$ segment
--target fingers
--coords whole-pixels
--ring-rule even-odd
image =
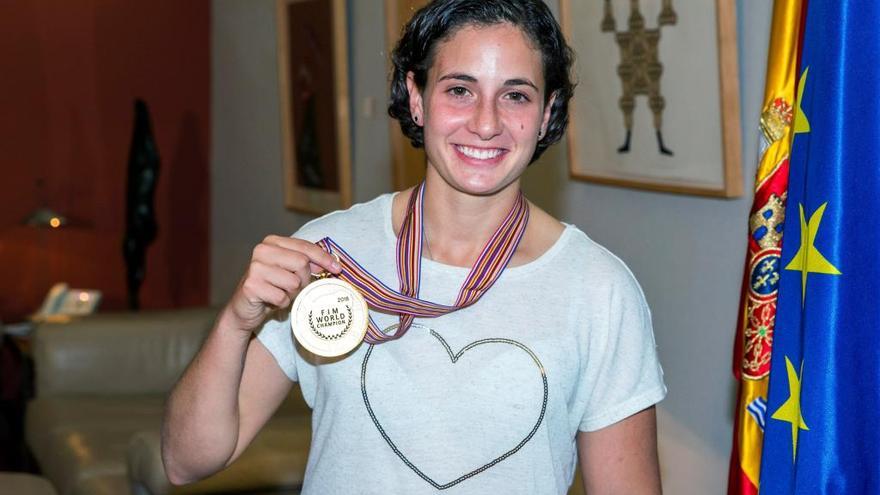
[[[338,274],[341,268],[336,258],[314,243],[300,239],[294,238],[270,235],[264,239],[263,244],[271,245],[295,252],[305,255],[313,266],[309,268],[314,272],[328,271],[334,274]]]
[[[313,243],[299,239],[276,236],[269,236],[254,248],[251,262],[246,279],[251,282],[248,287],[251,297],[277,307],[286,307],[303,287],[309,284],[313,274],[327,270],[337,274],[341,269],[335,258]]]
[[[253,262],[250,267],[248,282],[250,282],[249,292],[254,295],[256,300],[263,302],[278,308],[282,308],[290,305],[296,295],[309,281],[304,282],[299,274],[274,266],[266,265],[259,262]]]
[[[312,269],[310,258],[302,253],[264,242],[255,247],[251,263],[252,268],[256,269],[256,275],[263,276],[266,274],[266,270],[260,267],[268,268],[272,267],[279,269],[292,275],[297,278],[299,287],[303,287],[310,282]]]
[[[311,282],[311,274],[326,271],[337,274],[342,270],[335,258],[313,243],[305,240],[278,236],[268,236],[254,248],[249,266],[237,290],[230,301],[229,306],[237,319],[240,327],[249,331],[259,326],[271,308],[283,308],[289,306],[302,289]]]
[[[256,304],[261,305],[268,305],[277,308],[283,308],[287,306],[292,302],[293,292],[289,289],[285,290],[274,283],[269,282],[267,278],[249,277],[243,285],[243,290],[246,298]],[[289,282],[280,284],[289,287],[299,285],[298,278],[288,275]]]

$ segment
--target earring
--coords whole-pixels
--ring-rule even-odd
[[[414,115],[413,118],[414,122],[418,124],[419,123],[419,119],[418,115]]]
[[[537,136],[539,140],[542,138],[544,130],[543,132],[543,130],[539,130],[538,134]]]

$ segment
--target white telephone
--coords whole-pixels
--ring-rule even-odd
[[[70,289],[67,283],[56,283],[49,291],[41,307],[30,319],[35,322],[46,321],[66,321],[72,316],[79,316],[89,314],[96,310],[103,294],[98,290]]]

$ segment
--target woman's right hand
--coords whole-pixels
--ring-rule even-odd
[[[289,306],[296,296],[311,280],[311,274],[326,271],[337,275],[341,269],[336,259],[314,243],[301,239],[270,235],[254,248],[250,262],[236,290],[227,305],[225,311],[235,327],[248,332],[257,329],[272,310]]]

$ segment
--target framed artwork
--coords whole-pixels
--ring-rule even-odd
[[[392,182],[395,190],[402,190],[419,183],[424,179],[425,174],[426,160],[423,149],[413,147],[408,139],[403,134],[397,120],[389,118],[390,126],[391,153],[392,163]],[[390,56],[401,34],[404,26],[416,11],[428,3],[428,0],[385,0],[386,26],[386,39],[388,66],[390,72],[391,66]]]
[[[349,107],[346,0],[277,0],[279,80],[282,125],[285,204],[289,209],[316,214],[320,214],[350,206],[352,201],[351,170],[351,135]]]
[[[724,0],[694,2],[675,0],[560,0],[561,23],[569,43],[576,52],[576,78],[578,85],[571,103],[568,136],[569,167],[572,178],[607,184],[678,193],[725,197],[742,195],[741,140],[734,1]]]

